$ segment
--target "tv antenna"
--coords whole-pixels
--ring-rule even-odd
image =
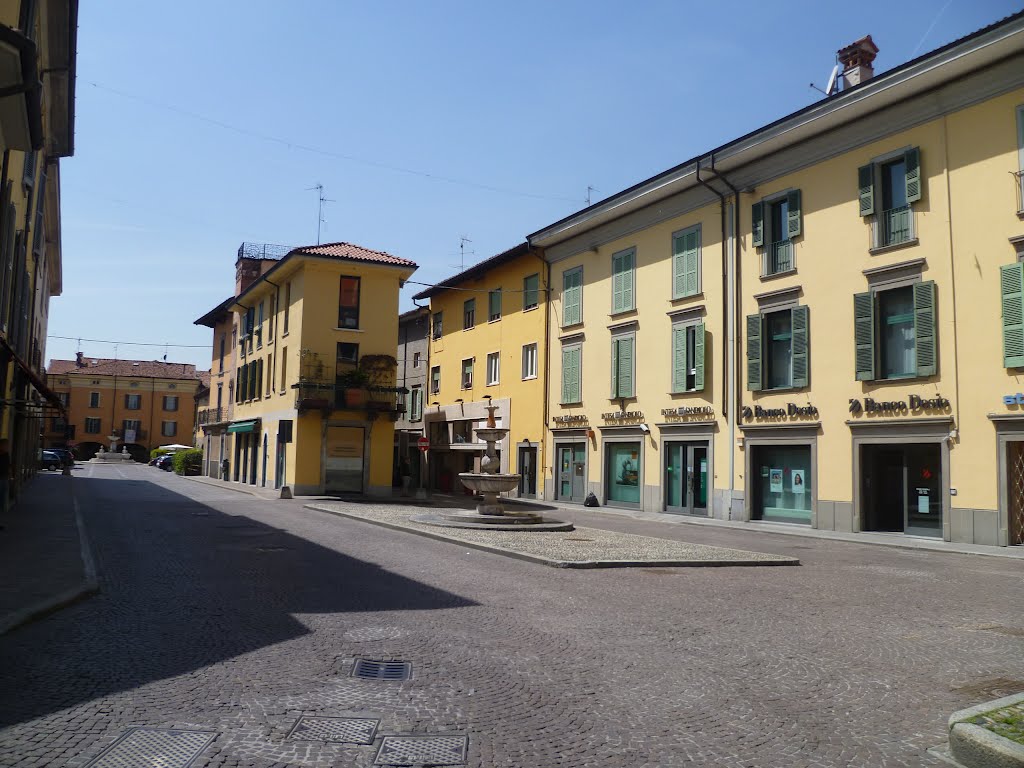
[[[831,96],[838,92],[839,88],[838,78],[839,70],[839,64],[837,63],[833,68],[827,82],[827,86],[824,90],[818,87],[813,83],[809,83],[809,87],[822,93],[826,96]]]
[[[323,209],[324,203],[335,202],[335,200],[324,197],[324,187],[320,182],[312,187],[306,189],[307,191],[314,190],[318,190],[318,213],[317,236],[317,246],[321,241],[321,226],[325,221],[323,214]]]
[[[460,264],[459,266],[460,272],[465,270],[465,259],[466,251],[465,247],[467,243],[472,243],[473,241],[466,236],[460,236],[459,253],[460,251]],[[471,256],[476,253],[472,250],[468,252]]]
[[[588,184],[586,192],[586,205],[589,207],[592,203],[592,192],[599,192],[596,188]]]

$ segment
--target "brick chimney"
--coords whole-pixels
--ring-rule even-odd
[[[841,68],[842,88],[845,90],[868,80],[874,75],[872,64],[879,50],[873,42],[872,37],[868,35],[837,51]]]
[[[259,278],[261,273],[260,266],[260,260],[250,258],[240,257],[236,262],[236,273],[235,296],[237,296],[249,287],[255,280]]]
[[[76,367],[85,367],[85,364],[83,360],[83,353],[79,351],[80,352],[76,352]]]

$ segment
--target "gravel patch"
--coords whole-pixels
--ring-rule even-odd
[[[322,502],[305,506],[313,509],[484,550],[558,567],[581,568],[645,566],[701,567],[728,566],[799,565],[799,560],[793,557],[705,545],[577,526],[573,531],[555,532],[486,531],[438,527],[416,522],[410,518],[420,512],[402,505],[334,502]]]

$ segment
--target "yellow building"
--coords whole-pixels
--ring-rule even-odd
[[[411,261],[343,242],[291,249],[281,259],[249,259],[240,252],[239,271],[247,274],[236,283],[237,292],[228,308],[235,314],[236,344],[232,410],[224,431],[232,437],[226,480],[268,487],[289,486],[295,494],[332,493],[362,493],[382,495],[391,494],[394,424],[404,403],[404,390],[396,385],[395,341],[398,336],[398,301],[400,288],[417,267]],[[212,384],[217,390],[219,363],[215,363]]]
[[[511,430],[499,445],[500,471],[522,474],[518,496],[537,496],[545,426],[547,269],[539,251],[524,243],[475,265],[413,297],[417,300],[430,299],[431,318],[427,401],[423,413],[424,430],[430,442],[427,463],[429,487],[435,490],[464,492],[455,475],[464,471],[477,471],[485,444],[476,439],[473,429],[484,424],[488,402],[497,407],[498,424]]]
[[[544,249],[551,271],[552,374],[549,389],[552,465],[544,468],[545,497],[574,502],[591,490],[604,505],[750,521],[772,521],[847,532],[876,531],[993,545],[1024,544],[1024,373],[1024,14],[1018,14],[913,61],[875,76],[872,65],[878,51],[869,36],[838,52],[843,66],[840,91],[813,105],[693,159],[530,235],[529,242]]]
[[[0,395],[0,436],[10,439],[17,484],[34,470],[45,416],[60,416],[63,406],[45,383],[43,369],[50,297],[61,294],[60,187],[60,159],[74,154],[74,106],[78,2],[74,0],[39,0],[35,2],[7,2],[0,4],[0,118],[0,300]]]

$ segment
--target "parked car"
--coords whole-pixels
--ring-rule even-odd
[[[173,454],[166,454],[157,458],[154,464],[156,467],[165,471],[173,471]]]
[[[46,469],[50,471],[56,471],[62,469],[64,465],[62,457],[58,454],[50,450],[42,450],[40,454],[38,467],[41,469]]]
[[[52,448],[47,450],[60,456],[62,459],[64,467],[73,467],[75,464],[75,457],[71,450],[63,448]]]

